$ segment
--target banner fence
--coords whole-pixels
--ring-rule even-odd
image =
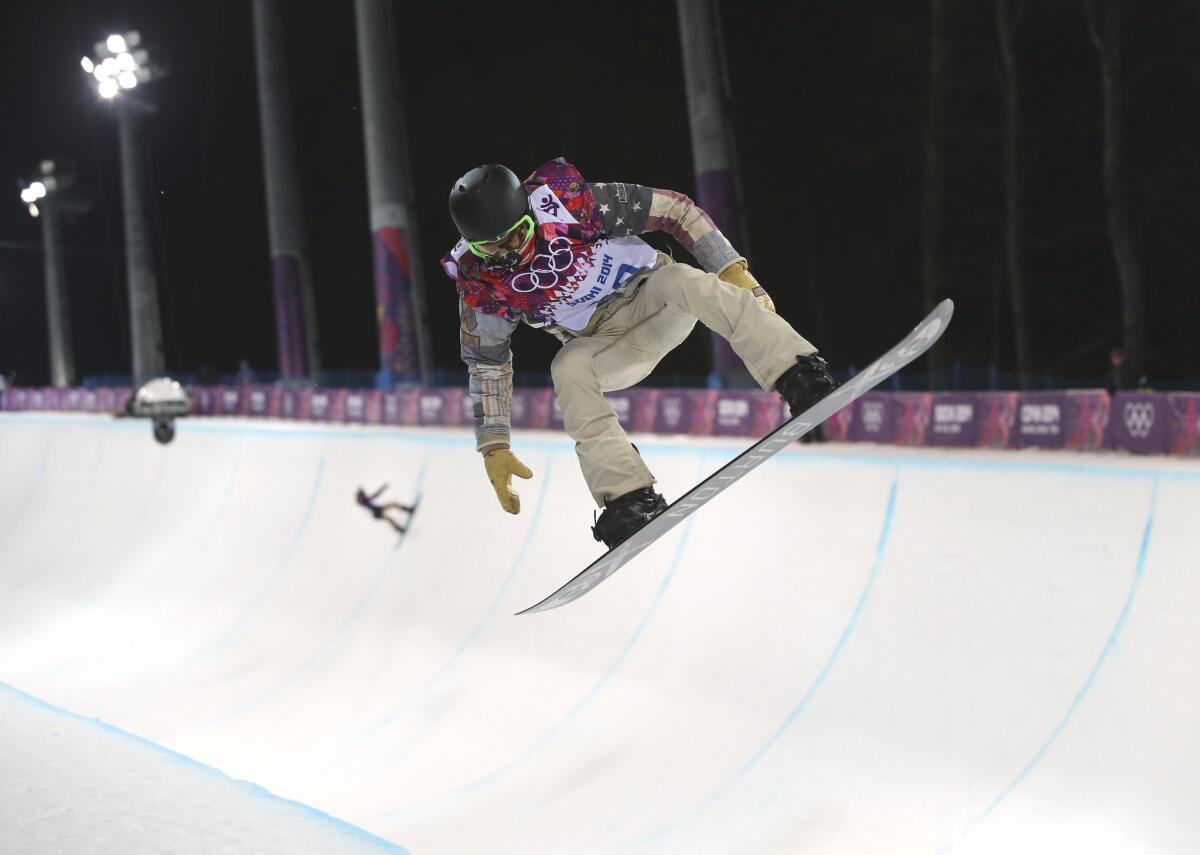
[[[1114,450],[1143,454],[1200,455],[1200,392],[1121,392],[1111,397],[1105,390],[953,393],[905,392],[870,392],[824,423],[816,438],[830,442],[869,442],[890,445],[956,448]],[[474,424],[473,405],[464,388],[407,388],[392,391],[250,385],[189,388],[193,416],[237,416],[369,425],[465,427]],[[606,395],[624,429],[636,433],[761,437],[787,419],[787,407],[776,394],[743,390],[634,388]],[[129,388],[15,388],[0,389],[0,411],[122,412],[131,392]],[[551,389],[517,388],[513,393],[512,422],[515,429],[563,429],[563,419]]]

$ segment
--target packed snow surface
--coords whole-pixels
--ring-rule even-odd
[[[1200,851],[1200,464],[1191,460],[1063,453],[957,452],[826,445],[796,446],[748,475],[584,598],[554,612],[514,617],[581,570],[600,550],[588,531],[594,509],[565,436],[517,433],[513,449],[533,470],[517,517],[499,509],[469,433],[220,420],[181,420],[172,445],[156,445],[146,422],[48,414],[0,414],[0,852],[40,852],[783,853],[1192,853]],[[744,448],[742,440],[634,438],[671,499]],[[404,541],[354,503],[354,491],[388,482],[384,499],[421,503]]]

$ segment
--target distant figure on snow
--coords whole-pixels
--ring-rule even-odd
[[[356,502],[360,505],[369,510],[376,519],[382,519],[388,522],[398,534],[404,535],[407,530],[406,525],[401,523],[387,515],[388,511],[394,510],[408,515],[406,522],[411,521],[412,515],[416,508],[416,503],[410,506],[397,502],[389,502],[381,504],[374,503],[388,487],[386,483],[369,496],[360,486],[356,494]]]

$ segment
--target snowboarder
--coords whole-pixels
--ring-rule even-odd
[[[356,502],[365,508],[377,519],[382,519],[389,523],[398,534],[403,535],[408,531],[405,525],[387,515],[388,511],[397,511],[407,514],[409,522],[417,505],[407,505],[397,502],[389,502],[381,504],[374,503],[388,487],[386,483],[369,496],[360,486],[356,494]]]
[[[508,168],[493,163],[470,170],[453,184],[449,196],[450,214],[462,238],[442,260],[443,270],[456,281],[460,304],[460,352],[469,372],[469,390],[474,406],[476,445],[502,508],[515,515],[521,508],[511,477],[530,478],[533,474],[509,449],[512,378],[511,336],[518,322],[545,329],[564,343],[551,364],[551,375],[567,433],[573,438],[585,481],[601,513],[591,532],[611,549],[667,508],[666,500],[654,490],[655,479],[624,432],[602,393],[627,388],[643,380],[666,354],[683,342],[698,321],[726,339],[761,388],[779,392],[795,415],[825,396],[837,385],[815,347],[776,314],[771,299],[748,270],[746,262],[699,207],[681,193],[628,183],[588,183],[574,166],[561,158],[545,163],[523,182]],[[703,270],[675,261],[635,236],[651,230],[668,233],[696,258]]]

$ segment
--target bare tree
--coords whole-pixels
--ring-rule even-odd
[[[1121,20],[1124,0],[1083,0],[1092,39],[1099,53],[1104,103],[1104,138],[1103,173],[1108,225],[1122,296],[1123,346],[1134,377],[1142,377],[1145,372],[1145,331],[1144,288],[1130,220],[1129,203],[1124,173],[1124,108],[1122,86],[1122,41]]]
[[[942,211],[944,202],[944,151],[946,100],[946,31],[947,0],[930,0],[930,28],[929,99],[926,136],[922,223],[923,292],[925,310],[929,311],[945,296],[942,273],[943,253]],[[936,347],[930,352],[931,388],[944,385],[946,376],[944,350]]]
[[[1004,164],[1004,265],[1006,269],[1013,320],[1014,341],[1021,389],[1028,389],[1033,370],[1032,340],[1023,264],[1024,252],[1022,207],[1023,201],[1023,177],[1021,157],[1021,116],[1020,83],[1014,45],[1015,34],[1028,3],[1024,0],[1014,9],[1012,0],[996,0],[996,22],[1001,61],[1004,104],[1003,152]]]

